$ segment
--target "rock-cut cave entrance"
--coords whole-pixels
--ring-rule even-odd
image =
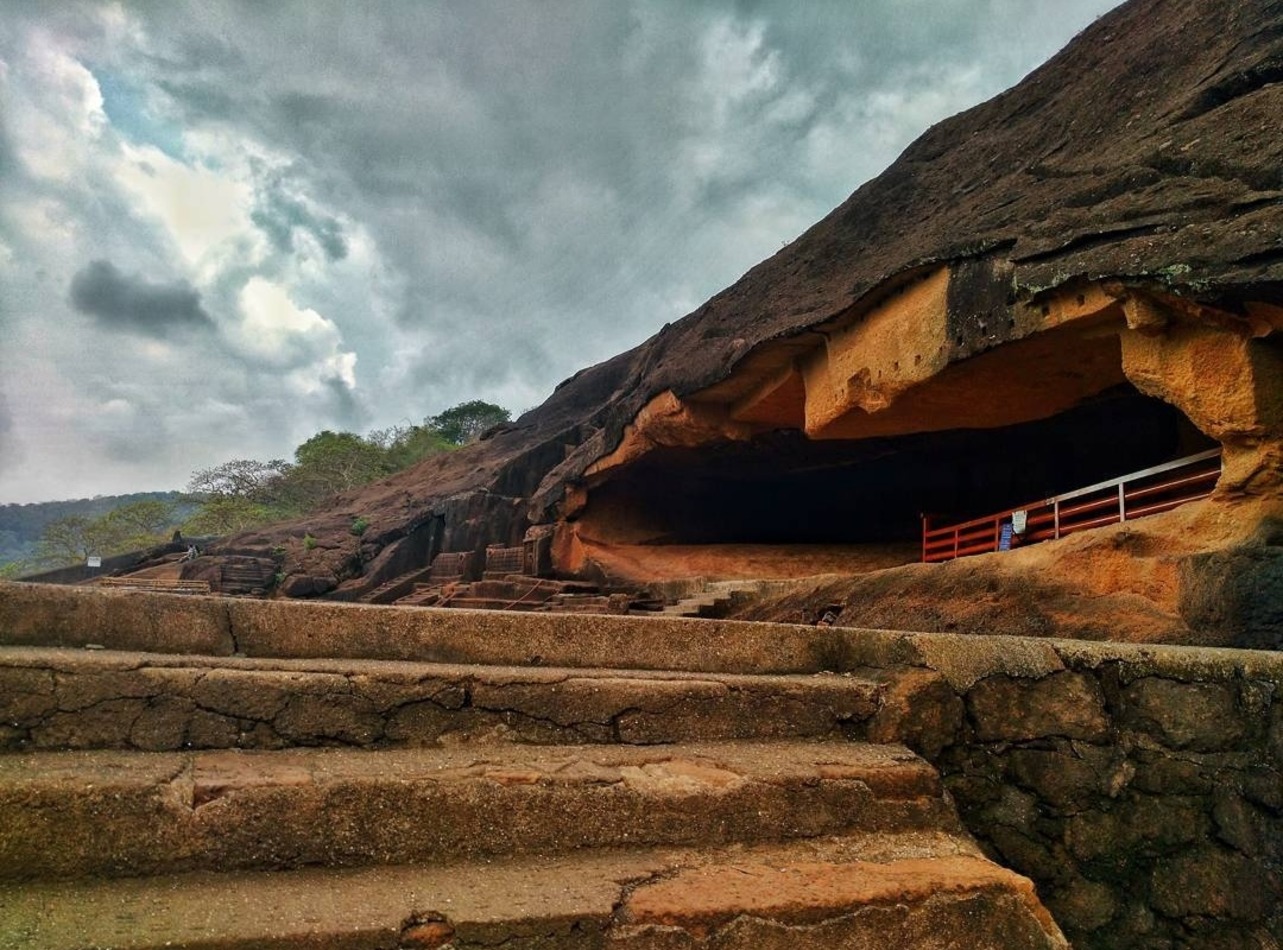
[[[1023,504],[1214,447],[1179,410],[1123,382],[1047,419],[987,429],[962,429],[855,440],[810,440],[797,430],[777,430],[744,442],[723,442],[691,448],[657,448],[590,489],[578,532],[583,539],[607,545],[904,545],[919,541],[922,512],[968,517]]]

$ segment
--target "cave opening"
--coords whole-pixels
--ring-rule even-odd
[[[960,429],[854,440],[811,440],[797,430],[775,430],[745,442],[725,442],[689,448],[657,448],[590,488],[588,505],[581,517],[580,534],[599,542],[632,545],[854,545],[918,541],[922,512],[966,518],[1028,503],[1214,447],[1179,410],[1123,382],[1046,419],[986,429]]]

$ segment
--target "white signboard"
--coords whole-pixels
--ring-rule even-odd
[[[102,560],[100,556],[88,556],[86,564],[90,568],[100,568],[102,565]]]
[[[1012,526],[1015,534],[1023,534],[1027,526],[1027,511],[1023,510],[1016,510],[1012,512]]]

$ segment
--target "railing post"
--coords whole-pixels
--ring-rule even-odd
[[[957,559],[959,550],[959,545],[960,529],[954,528],[953,536],[954,544],[953,559]]]
[[[1052,500],[1053,502],[1054,539],[1059,539],[1061,535],[1060,528],[1060,502],[1058,496]]]
[[[1126,523],[1125,498],[1125,481],[1120,481],[1118,485],[1118,497],[1119,507],[1120,523]]]

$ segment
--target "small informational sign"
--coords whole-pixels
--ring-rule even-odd
[[[1027,510],[1016,510],[1012,512],[1012,527],[1015,534],[1019,535],[1025,533],[1027,526]]]
[[[1013,529],[1012,523],[1008,522],[1001,525],[1001,530],[998,551],[1009,551],[1012,545]]]
[[[86,565],[90,568],[101,568],[102,564],[102,558],[99,556],[91,556],[93,555],[87,557]]]

